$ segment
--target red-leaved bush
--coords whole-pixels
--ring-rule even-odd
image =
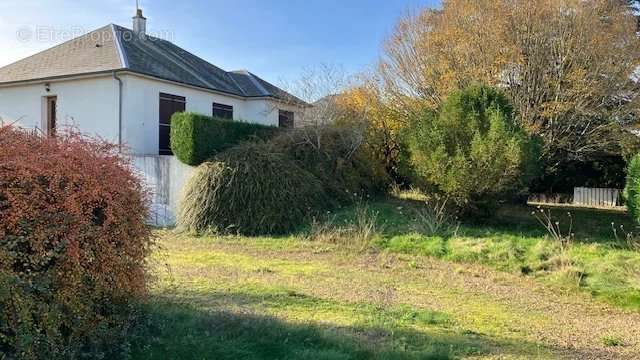
[[[76,358],[97,356],[110,357],[122,340],[117,336],[126,329],[130,306],[146,292],[146,258],[152,246],[150,230],[145,224],[148,208],[147,195],[128,162],[121,156],[113,145],[87,138],[71,131],[49,138],[7,126],[0,126],[0,352],[16,358]]]

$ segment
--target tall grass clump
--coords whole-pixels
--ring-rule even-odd
[[[415,213],[416,217],[413,226],[418,233],[429,236],[438,236],[447,237],[456,236],[460,226],[457,219],[453,214],[449,206],[449,200],[435,195],[425,200],[424,206],[416,208]]]
[[[180,205],[178,217],[178,227],[183,230],[194,232],[240,233],[246,235],[281,234],[292,230],[317,211],[330,207],[332,200],[325,192],[320,180],[269,144],[265,143],[245,143],[219,154],[210,161],[201,165],[187,185]]]
[[[353,216],[347,221],[338,222],[335,216],[330,216],[323,220],[313,219],[307,236],[307,240],[342,245],[353,248],[358,251],[364,251],[370,246],[374,239],[380,235],[381,231],[379,224],[379,213],[371,209],[360,201],[353,209]]]

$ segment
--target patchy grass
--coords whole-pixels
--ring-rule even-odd
[[[576,238],[567,254],[560,254],[556,245],[535,222],[526,208],[503,209],[496,218],[481,224],[464,223],[444,236],[422,234],[414,216],[418,203],[406,199],[380,201],[330,214],[329,222],[316,222],[298,234],[282,237],[195,237],[159,230],[160,245],[151,262],[156,276],[144,332],[135,338],[131,349],[133,359],[458,359],[553,359],[565,357],[636,358],[640,356],[640,314],[604,307],[592,301],[592,297],[628,309],[638,309],[639,256],[602,229],[626,220],[621,216],[590,213],[574,214]]]
[[[603,343],[605,346],[612,347],[623,346],[625,345],[623,339],[622,341],[619,337],[612,335],[608,335],[603,337],[602,338]]]
[[[431,340],[418,350],[408,353],[401,350],[384,349],[374,355],[373,350],[363,345],[364,341],[354,338],[354,329],[324,326],[316,324],[286,322],[272,316],[267,316],[254,313],[239,313],[220,311],[204,311],[188,305],[177,306],[169,303],[163,303],[152,306],[149,320],[150,326],[145,342],[134,345],[133,358],[140,359],[338,359],[370,359],[375,358],[388,359],[450,359],[450,344]],[[419,336],[405,329],[399,336]]]
[[[525,358],[552,353],[548,348],[529,339],[502,333],[510,322],[519,323],[526,321],[544,322],[543,317],[533,311],[526,314],[511,314],[503,307],[479,296],[473,304],[456,305],[460,289],[441,284],[436,287],[426,286],[413,278],[400,282],[397,274],[368,272],[360,266],[385,266],[414,272],[408,264],[390,264],[394,259],[370,259],[371,254],[353,254],[352,250],[340,251],[342,245],[327,245],[309,241],[292,242],[287,239],[271,238],[252,239],[239,237],[196,238],[160,231],[162,248],[153,259],[157,277],[146,333],[136,340],[132,349],[134,359],[163,359],[167,358],[198,359],[208,358],[225,359],[443,359],[475,357],[490,358],[502,352]],[[442,299],[453,308],[432,307],[415,299],[424,296],[428,301],[434,295]],[[365,257],[358,260],[352,256]]]
[[[478,263],[502,271],[531,276],[542,282],[566,291],[586,291],[602,301],[627,309],[640,310],[640,252],[629,248],[625,240],[616,238],[611,224],[618,228],[621,224],[626,229],[636,229],[624,214],[604,213],[593,211],[572,211],[574,237],[570,248],[565,252],[561,251],[560,244],[554,241],[532,215],[531,208],[513,206],[501,209],[497,215],[481,224],[475,223],[462,223],[453,235],[449,233],[440,236],[416,231],[417,226],[411,222],[421,219],[414,214],[423,204],[405,201],[380,202],[371,204],[371,208],[381,214],[379,219],[383,233],[374,241],[378,248],[393,252],[429,256],[459,263]],[[568,232],[569,220],[566,210],[552,210],[553,218],[559,222],[563,231]],[[336,215],[349,223],[349,210]]]

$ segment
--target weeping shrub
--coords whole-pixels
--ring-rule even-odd
[[[627,170],[627,176],[626,185],[624,191],[624,196],[629,214],[639,225],[640,223],[640,153],[630,160]]]
[[[148,214],[147,195],[125,159],[119,156],[117,147],[69,133],[47,138],[10,127],[0,127],[0,353],[12,358],[32,359],[121,358],[126,350],[126,332],[130,322],[132,304],[146,294],[145,259],[153,242],[144,220]]]
[[[247,235],[279,234],[291,231],[301,224],[304,220],[318,211],[331,206],[331,199],[324,190],[321,181],[308,171],[301,167],[268,143],[245,143],[218,154],[212,161],[201,164],[186,186],[178,212],[178,227],[183,230],[197,232],[239,233]]]
[[[445,194],[464,210],[468,210],[489,205],[499,199],[523,190],[529,178],[535,171],[537,149],[536,145],[519,125],[514,115],[513,108],[506,96],[491,87],[476,85],[453,93],[445,102],[437,112],[427,112],[413,119],[402,135],[409,153],[408,160],[412,168],[412,176],[418,184]]]

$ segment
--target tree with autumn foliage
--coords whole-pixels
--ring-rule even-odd
[[[406,115],[399,113],[400,109],[395,108],[385,101],[383,92],[374,78],[368,78],[338,95],[333,100],[336,110],[338,123],[349,123],[365,129],[365,146],[374,159],[383,164],[388,175],[396,182],[402,182],[401,172],[399,168],[400,158],[402,154],[402,147],[398,137],[400,131],[406,123]]]
[[[539,135],[543,140],[543,153],[548,169],[559,168],[565,161],[584,161],[601,155],[620,152],[620,128],[636,121],[640,108],[637,70],[640,57],[640,41],[636,33],[638,21],[626,0],[444,0],[441,10],[428,9],[402,19],[385,45],[385,54],[379,66],[379,74],[384,84],[384,102],[411,112],[416,109],[415,100],[424,108],[437,109],[451,93],[478,82],[501,88],[513,102],[519,122],[529,133]]]

